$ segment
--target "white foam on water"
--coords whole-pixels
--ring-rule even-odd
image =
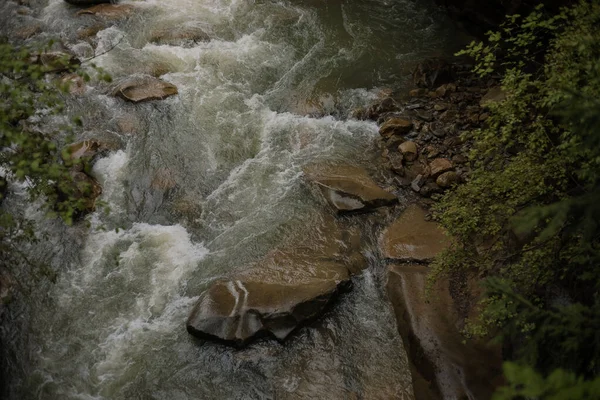
[[[123,183],[126,176],[129,156],[127,151],[119,150],[95,162],[92,171],[94,177],[98,180],[102,187],[102,194],[100,199],[108,203],[109,207],[116,212],[122,211],[124,207],[123,203],[125,194]]]
[[[135,371],[143,360],[140,355],[156,344],[168,342],[176,330],[180,330],[182,321],[197,298],[182,296],[188,276],[196,269],[208,252],[202,244],[192,242],[189,233],[180,225],[166,226],[137,223],[127,230],[103,232],[97,231],[90,235],[82,252],[82,264],[63,277],[58,312],[68,313],[75,308],[88,308],[89,323],[81,321],[76,331],[72,331],[71,335],[87,338],[91,345],[92,364],[88,367],[92,382],[97,379],[100,391],[117,390],[121,377],[128,374],[129,369]],[[56,332],[52,332],[48,340],[68,343],[69,339]],[[119,308],[118,314],[104,308],[109,304],[117,304]],[[51,364],[53,356],[44,358]],[[52,365],[48,365],[49,371],[52,375]],[[53,333],[60,336],[51,337]]]

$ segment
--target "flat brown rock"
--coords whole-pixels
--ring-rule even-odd
[[[394,135],[404,135],[409,133],[413,129],[413,124],[411,120],[404,118],[399,117],[395,117],[387,120],[380,128],[379,132],[382,137],[386,138],[390,137]]]
[[[464,343],[464,338],[458,327],[462,321],[455,309],[454,301],[450,295],[448,281],[438,281],[429,295],[426,292],[428,266],[413,264],[397,264],[389,266],[387,292],[396,316],[398,329],[404,341],[413,364],[411,369],[417,399],[459,399],[471,396],[476,399],[489,399],[494,391],[502,375],[500,348],[475,341]]]
[[[186,42],[196,42],[209,41],[210,39],[209,35],[200,28],[193,26],[179,26],[172,28],[166,28],[156,29],[152,31],[149,39],[152,43],[171,45],[180,45]]]
[[[138,77],[130,78],[117,85],[112,94],[114,95],[135,103],[146,101],[161,100],[178,93],[177,87],[160,79],[149,76],[144,76],[142,77]]]
[[[358,250],[359,231],[341,229],[332,218],[328,218],[321,225],[309,230],[311,237],[299,237],[293,240],[297,245],[271,251],[264,258],[226,280],[217,281],[205,291],[192,311],[187,322],[188,332],[201,338],[214,339],[241,346],[258,337],[268,335],[283,340],[300,325],[319,316],[339,291],[348,286],[351,276],[366,267],[366,262]]]
[[[380,239],[380,244],[382,252],[385,258],[399,260],[408,260],[425,261],[430,260],[436,256],[450,244],[450,239],[436,222],[430,222],[425,220],[426,212],[417,205],[413,204],[407,207],[397,220],[390,225],[383,233]]]
[[[319,187],[323,195],[330,205],[340,213],[360,211],[365,211],[382,206],[389,205],[397,202],[397,197],[381,188],[372,180],[364,169],[355,166],[345,165],[314,164],[304,168],[305,178]]]

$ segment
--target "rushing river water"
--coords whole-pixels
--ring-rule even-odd
[[[369,167],[378,156],[375,146],[376,124],[347,118],[352,109],[374,100],[384,88],[402,89],[415,62],[426,56],[453,52],[455,40],[440,11],[426,0],[156,0],[123,2],[136,8],[131,17],[102,26],[93,45],[77,38],[77,29],[94,24],[94,17],[75,15],[75,9],[60,0],[35,5],[35,14],[23,18],[39,20],[47,37],[59,37],[71,51],[83,58],[109,51],[93,60],[117,80],[134,74],[162,70],[161,78],[178,86],[179,94],[165,100],[134,105],[107,95],[106,87],[92,84],[83,95],[68,100],[70,113],[84,116],[84,128],[79,137],[110,137],[122,145],[95,164],[93,173],[105,189],[101,198],[110,208],[110,214],[99,211],[87,218],[93,229],[40,220],[50,236],[29,249],[32,255],[49,263],[58,273],[57,282],[35,291],[11,310],[12,325],[3,332],[10,371],[10,399],[377,399],[412,398],[406,354],[380,282],[383,268],[374,251],[367,251],[371,266],[355,280],[353,290],[343,296],[322,320],[302,329],[283,345],[267,339],[242,350],[192,339],[185,330],[185,320],[197,298],[210,282],[261,256],[290,231],[306,229],[306,221],[317,218],[325,207],[302,184],[301,167],[316,160],[340,161]],[[151,32],[183,26],[202,28],[211,40],[179,46],[148,43]],[[4,4],[2,19],[8,29],[16,29],[15,7]],[[126,117],[139,128],[135,134],[123,135],[116,127]],[[22,210],[36,219],[36,204]]]

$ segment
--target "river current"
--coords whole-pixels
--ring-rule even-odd
[[[76,9],[61,0],[32,1],[33,15],[18,17],[40,22],[44,36],[60,38],[66,48],[82,58],[97,56],[93,61],[112,75],[115,81],[132,75],[160,69],[160,78],[177,86],[180,94],[161,101],[131,104],[106,94],[107,85],[91,83],[83,95],[67,99],[69,115],[81,115],[85,121],[79,139],[99,137],[119,142],[119,147],[94,164],[93,173],[103,187],[103,206],[86,218],[91,228],[79,224],[71,228],[42,218],[38,205],[15,200],[13,207],[38,222],[48,236],[27,249],[34,259],[48,263],[57,274],[56,283],[42,282],[8,311],[11,324],[2,333],[9,373],[8,399],[114,400],[121,399],[376,399],[413,398],[406,353],[382,285],[384,269],[375,249],[365,251],[371,266],[354,280],[354,285],[321,320],[301,329],[284,344],[262,339],[243,351],[194,339],[185,330],[185,319],[200,294],[211,282],[262,256],[290,232],[305,229],[306,221],[320,214],[325,205],[311,194],[302,182],[302,166],[317,161],[340,161],[371,169],[378,156],[376,123],[349,118],[351,111],[392,90],[401,91],[408,86],[410,70],[423,57],[452,53],[455,47],[454,31],[430,0],[156,0],[121,2],[135,7],[131,16],[104,24],[93,45],[77,36],[78,28],[94,25],[94,17],[75,14]],[[176,46],[149,43],[152,32],[183,26],[203,29],[210,39]],[[17,29],[16,4],[7,2],[0,9],[5,30]],[[139,129],[133,134],[124,134],[115,127],[129,117]],[[16,199],[23,189],[13,184]]]

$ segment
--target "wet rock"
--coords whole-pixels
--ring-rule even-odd
[[[468,162],[468,158],[464,155],[462,154],[458,154],[452,157],[452,162],[455,164],[464,164]]]
[[[425,181],[425,177],[421,174],[418,174],[411,183],[411,187],[413,191],[418,192],[420,192],[421,188]]]
[[[449,107],[450,106],[446,103],[438,103],[434,105],[434,110],[437,111],[444,111],[448,109]]]
[[[436,158],[430,163],[431,175],[435,177],[436,177],[445,172],[453,169],[453,166],[451,161],[445,158]]]
[[[427,198],[433,196],[431,195],[443,193],[443,189],[435,183],[433,182],[426,182],[420,189],[419,194],[422,196]]]
[[[453,171],[447,171],[438,176],[436,180],[436,184],[443,188],[448,188],[459,183],[460,179],[457,173]]]
[[[140,133],[143,129],[143,123],[136,115],[132,114],[126,114],[119,116],[116,120],[116,126],[118,130],[122,133],[127,134],[135,134]]]
[[[500,87],[493,87],[484,95],[479,104],[482,108],[487,107],[491,104],[502,102],[506,99],[506,92]]]
[[[119,19],[123,19],[129,17],[133,12],[135,8],[131,5],[127,4],[99,4],[94,6],[93,6],[77,12],[77,15],[91,15],[98,16],[103,18],[112,20]]]
[[[396,173],[400,175],[404,175],[404,168],[403,163],[404,159],[403,155],[397,152],[393,152],[388,154],[388,158],[390,163],[391,169]]]
[[[102,24],[95,24],[91,26],[79,28],[77,31],[77,38],[81,40],[90,38],[96,36],[98,32],[104,29],[106,29],[106,25]]]
[[[414,89],[409,92],[409,96],[414,97],[423,97],[427,95],[428,94],[428,90],[427,89],[419,88],[418,89]]]
[[[35,25],[27,26],[19,29],[14,32],[14,36],[17,38],[24,40],[28,39],[40,33],[41,31],[41,26],[36,24]]]
[[[372,180],[364,169],[355,166],[345,165],[313,164],[304,168],[304,172],[306,180],[317,185],[323,195],[329,204],[339,213],[362,211],[367,211],[377,207],[389,205],[397,202],[396,196],[383,190]]]
[[[450,123],[457,119],[458,115],[458,111],[452,109],[448,109],[450,110],[445,111],[440,115],[439,120],[444,123]]]
[[[434,88],[446,83],[452,82],[454,78],[454,73],[452,65],[440,58],[433,58],[421,62],[413,72],[413,79],[416,86],[423,88]]]
[[[161,100],[178,93],[177,87],[174,85],[157,78],[149,76],[138,77],[130,78],[122,82],[113,90],[112,95],[120,97],[124,99],[135,103],[156,100]]]
[[[417,111],[415,115],[419,119],[426,122],[430,122],[433,121],[434,118],[432,113],[427,111],[423,111],[419,110],[421,111]]]
[[[184,26],[186,25],[167,29],[168,28],[159,29],[152,31],[149,41],[153,43],[168,45],[181,45],[187,43],[196,43],[210,40],[209,36],[205,31],[198,27],[194,26]]]
[[[465,324],[456,309],[456,304],[449,291],[449,284],[447,280],[438,280],[429,295],[427,291],[428,266],[416,264],[391,264],[388,270],[387,292],[397,320],[398,331],[402,337],[412,364],[412,374],[416,400],[445,399],[489,399],[500,382],[502,358],[499,347],[471,340],[466,344],[459,327]]]
[[[370,106],[366,112],[366,119],[376,120],[383,114],[388,113],[399,110],[397,102],[393,99],[389,97],[384,99],[380,102]]]
[[[426,214],[424,210],[415,204],[411,204],[404,211],[396,221],[386,228],[380,238],[380,246],[383,256],[388,259],[403,260],[407,261],[411,260],[424,261],[431,260],[447,247],[449,246],[450,240],[441,227],[436,223],[425,220]]]
[[[398,151],[403,155],[404,159],[405,159],[410,162],[415,160],[417,157],[418,153],[418,149],[416,143],[412,141],[408,141],[401,143],[398,147]]]
[[[379,132],[382,137],[387,138],[396,135],[403,135],[409,133],[413,127],[412,121],[408,119],[399,117],[395,117],[387,120],[380,128]]]
[[[306,231],[306,235],[285,242],[293,244],[287,248],[273,250],[262,259],[227,279],[213,283],[202,295],[191,313],[187,322],[188,332],[201,338],[220,340],[241,347],[257,337],[268,335],[283,340],[298,327],[320,316],[337,294],[349,286],[351,276],[366,267],[366,261],[358,251],[360,238],[357,230],[342,229],[331,217],[318,226]]]

